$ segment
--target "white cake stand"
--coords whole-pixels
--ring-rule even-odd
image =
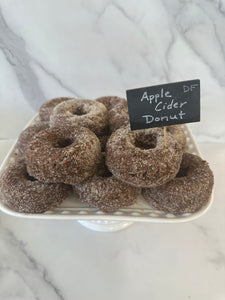
[[[56,208],[41,214],[35,214],[19,213],[14,211],[4,204],[2,194],[0,197],[0,210],[7,214],[18,217],[33,219],[43,219],[72,220],[76,220],[83,226],[94,231],[111,232],[121,230],[126,228],[137,222],[171,223],[187,222],[198,218],[207,212],[211,205],[213,200],[213,192],[205,206],[198,211],[194,213],[174,215],[156,209],[152,207],[147,203],[145,201],[142,196],[138,196],[137,203],[131,206],[124,208],[112,213],[105,213],[95,208],[89,207],[79,201],[78,197],[75,195],[71,196],[63,202],[60,206]],[[201,156],[199,149],[190,131],[186,125],[182,125],[187,138],[187,142],[186,151],[197,155]],[[16,142],[10,150],[0,168],[0,174],[14,159],[15,161],[17,155]],[[27,126],[37,122],[38,119],[37,115]]]

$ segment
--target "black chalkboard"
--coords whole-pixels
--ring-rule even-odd
[[[128,90],[126,91],[127,95],[129,114],[131,130],[135,130],[172,125],[177,124],[196,122],[200,121],[200,80],[196,79],[197,80],[191,80],[154,86],[140,88]]]

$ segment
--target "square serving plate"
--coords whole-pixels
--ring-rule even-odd
[[[151,222],[170,223],[187,222],[198,218],[204,214],[211,206],[213,199],[213,192],[211,196],[208,200],[207,204],[198,211],[194,213],[179,214],[175,215],[158,210],[152,207],[146,202],[142,196],[139,196],[136,204],[125,208],[122,208],[115,212],[111,213],[105,213],[95,208],[90,207],[79,201],[78,196],[71,196],[67,199],[58,207],[41,214],[33,214],[16,212],[3,203],[3,195],[0,195],[0,209],[7,214],[17,217],[36,219],[49,219],[68,220],[70,219],[75,220],[79,220],[81,224],[95,230],[106,231],[114,231],[116,226],[120,223],[119,229],[128,225],[134,222]],[[186,150],[187,152],[201,156],[199,149],[187,125],[182,125],[187,138],[187,143]],[[8,154],[4,160],[0,168],[0,174],[14,159],[15,161],[17,155],[16,142],[11,148]],[[38,120],[38,115],[30,121],[26,127],[27,127],[33,124]]]

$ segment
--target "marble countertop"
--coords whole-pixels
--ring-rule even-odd
[[[43,1],[27,0],[0,0],[0,162],[4,158],[10,147],[27,122],[31,119],[45,100],[60,96],[70,96],[93,99],[99,96],[110,94],[124,96],[127,89],[163,83],[200,78],[201,82],[201,123],[189,124],[204,158],[208,161],[215,175],[215,193],[213,205],[206,214],[197,220],[187,223],[175,224],[137,223],[122,231],[110,233],[94,232],[83,227],[75,221],[32,220],[12,217],[0,212],[0,300],[50,300],[125,299],[162,300],[166,299],[217,300],[225,299],[225,203],[224,199],[225,159],[225,124],[224,120],[225,102],[225,2],[221,0],[173,0],[169,1],[161,0],[124,1],[114,0],[64,0],[47,0]]]
[[[83,227],[75,221],[30,220],[17,218],[0,213],[0,299],[9,300],[18,300],[47,299],[51,300],[98,299],[145,299],[151,299],[162,300],[167,299],[218,300],[225,299],[225,237],[224,233],[225,223],[224,179],[225,161],[225,143],[203,143],[199,145],[203,156],[210,164],[215,176],[215,190],[214,201],[209,211],[197,220],[188,223],[172,224],[144,223],[136,223],[122,231],[110,233],[94,232]],[[1,140],[0,145],[0,159],[2,160],[12,144],[13,140]]]

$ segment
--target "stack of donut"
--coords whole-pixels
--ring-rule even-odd
[[[80,200],[105,212],[110,212],[134,204],[140,194],[154,207],[174,214],[189,213],[199,210],[208,200],[212,191],[213,183],[213,175],[207,163],[197,156],[185,152],[186,138],[181,126],[167,126],[167,148],[164,144],[164,134],[162,128],[132,131],[130,129],[127,103],[125,99],[113,96],[99,98],[93,101],[85,99],[77,99],[65,97],[49,100],[40,107],[39,114],[39,120],[21,133],[17,141],[18,157],[1,175],[0,187],[6,204],[14,210],[25,213],[39,213],[44,212],[57,206],[73,192],[78,193]]]

